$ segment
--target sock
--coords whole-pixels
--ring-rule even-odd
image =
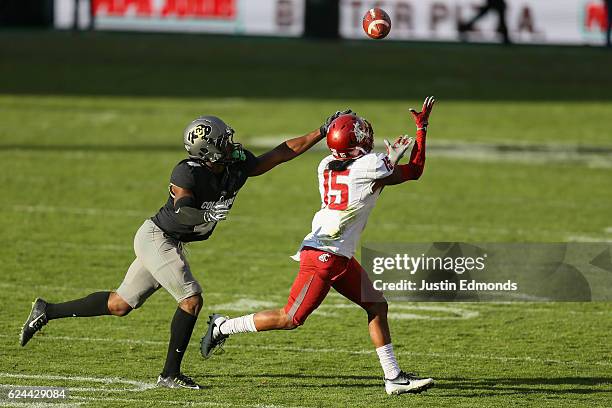
[[[110,315],[110,311],[108,309],[108,299],[110,295],[110,292],[95,292],[83,298],[62,303],[49,303],[46,312],[48,320],[69,317],[86,317],[106,315]]]
[[[388,344],[375,349],[379,357],[380,363],[383,369],[385,378],[388,379],[394,379],[400,374],[400,369],[397,362],[393,351],[393,347],[391,343]]]
[[[251,315],[247,315],[227,320],[220,325],[219,329],[221,334],[228,335],[239,333],[253,332],[257,332],[254,321],[254,314],[249,314]]]
[[[197,320],[197,316],[194,316],[184,311],[179,307],[178,307],[172,320],[171,327],[171,333],[165,365],[162,374],[163,377],[174,376],[180,373],[180,368],[182,360],[192,334],[195,324]]]

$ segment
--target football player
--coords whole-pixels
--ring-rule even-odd
[[[87,317],[105,315],[125,316],[133,310],[138,308],[156,291],[162,287],[174,297],[178,305],[170,326],[170,340],[164,368],[157,381],[159,387],[201,389],[200,385],[187,376],[181,373],[180,366],[203,302],[202,289],[192,272],[183,250],[184,243],[206,240],[211,236],[218,222],[225,220],[239,191],[250,177],[262,175],[276,166],[300,155],[326,136],[325,131],[330,123],[338,116],[349,111],[333,114],[322,127],[303,136],[288,140],[258,158],[233,140],[234,130],[217,116],[202,116],[191,122],[184,131],[183,138],[188,157],[177,164],[171,173],[168,199],[155,215],[145,221],[135,235],[134,248],[136,256],[117,290],[93,293],[83,298],[61,303],[50,303],[40,298],[36,299],[20,334],[20,345],[25,346],[35,333],[51,320],[68,317]]]
[[[420,393],[435,384],[432,378],[421,378],[401,370],[394,354],[387,318],[387,303],[381,292],[375,290],[366,272],[353,256],[369,215],[384,187],[419,179],[423,171],[425,162],[425,147],[428,119],[434,105],[434,97],[427,97],[420,112],[410,109],[417,126],[416,140],[407,136],[400,137],[392,144],[385,140],[387,154],[372,152],[374,132],[371,125],[364,119],[351,113],[341,115],[332,121],[325,131],[328,146],[332,154],[323,159],[318,168],[318,179],[322,205],[312,220],[312,230],[304,239],[296,257],[300,264],[299,271],[291,289],[287,303],[284,308],[259,312],[231,319],[218,314],[210,315],[207,332],[201,341],[201,354],[208,359],[215,349],[223,344],[230,335],[239,333],[286,329],[294,329],[304,324],[305,320],[322,302],[331,288],[363,308],[367,314],[369,332],[384,372],[384,383],[387,394]],[[405,152],[412,147],[409,164],[397,165]]]

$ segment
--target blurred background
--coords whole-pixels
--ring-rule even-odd
[[[578,44],[602,45],[606,41],[604,33],[608,30],[608,9],[610,2],[606,0],[550,0],[536,1],[514,0],[454,0],[432,1],[393,0],[379,1],[356,0],[89,0],[1,0],[0,23],[4,26],[34,26],[64,29],[218,33],[234,35],[264,35],[298,37],[347,38],[358,39],[363,38],[360,22],[365,10],[374,7],[383,7],[393,19],[393,29],[390,39],[397,40],[452,41],[463,40],[483,42],[501,40],[529,44]]]

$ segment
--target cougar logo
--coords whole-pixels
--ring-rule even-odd
[[[356,121],[354,124],[354,129],[353,129],[357,142],[361,142],[365,140],[365,139],[369,137],[368,131],[362,127],[360,121]]]
[[[194,143],[196,139],[202,138],[211,134],[212,132],[212,127],[208,125],[200,124],[197,126],[189,132],[189,136],[188,137],[191,143]]]
[[[332,256],[328,253],[323,253],[318,257],[319,261],[323,262],[327,262],[331,257]]]

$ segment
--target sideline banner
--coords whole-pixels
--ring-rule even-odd
[[[93,16],[93,29],[106,30],[168,32],[197,32],[245,35],[301,36],[304,30],[305,0],[130,0],[93,0],[89,1],[77,0],[55,0],[54,19],[54,27],[61,29],[73,29],[76,16],[78,28],[84,29],[89,27]]]
[[[392,40],[447,41],[460,41],[458,23],[467,21],[477,14],[479,6],[485,4],[485,0],[340,0],[340,32],[342,37],[353,39],[368,39],[361,27],[362,16],[370,7],[378,6],[388,12],[392,20],[392,30],[388,38]],[[507,7],[506,19],[511,41],[518,43],[551,44],[579,44],[603,45],[607,15],[604,0],[506,0]],[[468,37],[469,41],[490,42],[498,40],[498,15],[494,12],[491,11],[476,23],[474,31]]]

